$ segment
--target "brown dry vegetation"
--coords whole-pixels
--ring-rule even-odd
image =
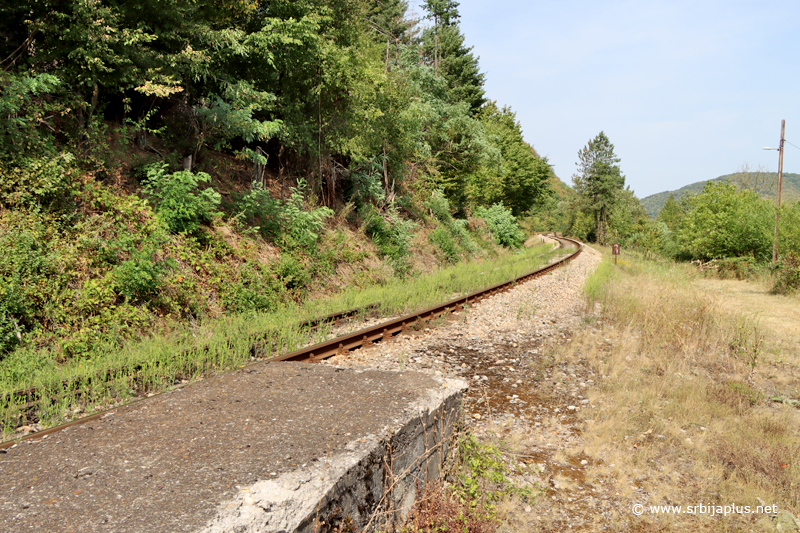
[[[778,505],[778,515],[761,514],[718,516],[691,514],[620,514],[611,521],[599,521],[595,529],[727,531],[773,530],[781,520],[785,532],[797,527],[786,513],[800,516],[800,410],[768,400],[775,394],[797,399],[800,386],[800,353],[783,351],[797,325],[767,330],[753,318],[754,302],[744,311],[723,305],[697,282],[692,268],[679,265],[659,265],[631,260],[616,266],[605,264],[587,286],[591,303],[595,306],[587,316],[587,323],[599,318],[598,324],[575,334],[571,343],[556,352],[556,361],[585,365],[599,376],[599,385],[588,395],[595,409],[583,410],[579,416],[583,428],[580,447],[567,451],[563,460],[579,455],[591,457],[591,468],[586,468],[584,484],[614,485],[625,510],[634,504],[663,505]],[[757,304],[768,310],[771,297],[764,294]]]

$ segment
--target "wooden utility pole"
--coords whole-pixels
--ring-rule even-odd
[[[773,251],[773,263],[777,263],[778,249],[779,228],[780,210],[781,200],[782,178],[784,145],[785,129],[785,120],[782,120],[780,143],[778,148],[779,154],[778,181],[776,218],[774,244]]]

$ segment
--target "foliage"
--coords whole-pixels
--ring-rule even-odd
[[[410,267],[408,262],[409,246],[412,231],[417,224],[400,218],[399,212],[395,206],[390,206],[385,213],[381,213],[371,205],[366,205],[360,214],[365,223],[365,230],[375,244],[382,255],[388,257],[396,273],[402,276],[408,274]]]
[[[0,123],[0,159],[19,154],[34,155],[41,153],[48,144],[49,136],[41,126],[52,128],[50,121],[55,113],[61,110],[59,105],[51,102],[45,97],[56,90],[62,84],[58,77],[48,73],[40,73],[33,75],[17,74],[0,70],[0,115],[3,119]],[[48,112],[53,114],[47,116]]]
[[[454,483],[454,492],[458,499],[464,503],[468,504],[473,511],[477,511],[478,516],[496,518],[496,504],[504,495],[517,494],[529,498],[532,494],[532,487],[520,488],[507,478],[508,471],[500,451],[496,446],[489,444],[481,444],[474,436],[468,435],[460,439],[459,454],[461,465]]]
[[[775,201],[777,194],[777,172],[765,172],[759,169],[751,171],[745,166],[740,172],[719,176],[709,181],[720,182],[732,181],[737,187],[753,190],[766,199]],[[651,217],[657,216],[670,195],[679,201],[688,196],[699,194],[707,183],[707,180],[690,184],[673,191],[667,191],[653,194],[641,200]],[[782,198],[783,202],[800,199],[800,174],[783,172]]]
[[[489,229],[497,243],[512,248],[520,248],[524,242],[525,237],[510,209],[504,207],[502,203],[498,203],[488,208],[482,207],[478,207],[475,211],[475,216],[485,220]]]
[[[430,234],[430,241],[438,247],[449,261],[458,261],[462,250],[468,255],[476,253],[479,249],[467,230],[467,221],[462,219],[454,219],[450,211],[450,205],[442,190],[436,190],[425,203],[440,225]]]
[[[223,299],[226,309],[234,314],[248,311],[275,311],[281,299],[281,290],[278,281],[272,271],[264,265],[249,263],[244,265],[237,271],[238,279],[232,281],[223,293]],[[296,278],[288,278],[284,267],[282,267],[282,277],[281,281],[286,282],[286,286],[291,288],[299,284]]]
[[[449,262],[453,262],[457,261],[459,257],[459,251],[453,240],[453,238],[445,227],[439,225],[430,235],[430,241],[439,248]]]
[[[665,224],[671,232],[675,232],[679,229],[686,210],[686,204],[677,202],[672,194],[670,194],[658,215],[657,220]]]
[[[772,286],[771,292],[777,294],[789,294],[797,291],[800,287],[800,252],[792,252],[783,257],[777,268],[776,278]]]
[[[131,302],[143,302],[154,298],[162,287],[165,276],[170,266],[174,266],[174,262],[154,261],[152,257],[154,251],[139,253],[132,258],[122,261],[111,271],[111,276],[114,281],[114,290]]]
[[[323,228],[325,219],[333,215],[333,211],[329,208],[323,206],[308,211],[303,209],[306,184],[304,180],[299,180],[297,186],[292,189],[290,199],[283,204],[280,215],[283,227],[288,230],[283,237],[284,245],[290,248],[295,246],[304,247],[309,247],[316,243]]]
[[[249,144],[259,141],[267,141],[281,130],[281,121],[268,121],[258,120],[255,116],[258,112],[270,109],[275,100],[275,96],[269,92],[255,90],[251,83],[240,79],[239,82],[226,84],[222,96],[214,95],[196,107],[195,112],[198,119],[198,145],[208,142],[216,150],[230,147],[233,140],[240,139]],[[255,159],[255,152],[249,151],[250,157]],[[265,161],[258,160],[262,165]]]
[[[677,239],[681,249],[680,254],[688,258],[708,260],[713,258],[752,256],[760,260],[768,258],[771,252],[772,230],[774,213],[771,207],[754,192],[746,190],[738,190],[733,184],[709,182],[700,194],[690,197],[686,200],[687,212],[681,223]]]
[[[287,250],[298,248],[311,248],[316,244],[324,227],[325,220],[333,215],[333,210],[324,206],[309,210],[304,209],[304,198],[307,188],[306,182],[300,179],[296,186],[290,189],[290,197],[285,201],[274,199],[260,182],[253,182],[250,191],[242,197],[239,203],[240,214],[248,221],[257,225],[255,229],[260,229],[263,235],[271,238],[283,248]]]
[[[481,166],[467,178],[467,198],[470,203],[481,205],[489,205],[500,202],[510,208],[515,216],[519,216],[541,202],[549,192],[548,179],[551,174],[551,169],[545,158],[540,158],[529,144],[524,141],[520,124],[516,120],[516,115],[507,107],[498,109],[496,102],[489,102],[480,111],[478,116],[485,129],[487,137],[494,151],[494,158]]]
[[[210,176],[206,173],[200,172],[196,174],[186,170],[167,174],[168,165],[164,163],[157,163],[150,166],[147,170],[147,179],[144,184],[144,190],[152,196],[156,201],[155,209],[170,231],[174,233],[187,234],[197,231],[201,224],[210,222],[222,197],[210,187],[203,190],[198,190],[200,184],[210,182]]]
[[[581,209],[592,216],[594,221],[591,239],[601,243],[606,243],[606,233],[609,213],[618,200],[619,192],[623,189],[625,180],[619,166],[619,159],[614,152],[614,146],[602,130],[595,138],[591,140],[579,153],[578,170],[573,176],[574,188],[581,202]]]
[[[780,207],[779,247],[779,255],[783,257],[793,253],[800,253],[800,200],[789,203],[785,203]]]
[[[5,205],[9,207],[31,207],[37,205],[43,207],[57,207],[62,206],[68,195],[70,182],[74,175],[75,171],[73,167],[74,157],[70,152],[62,152],[54,156],[28,157],[18,157],[13,164],[5,165],[0,165],[0,205]]]

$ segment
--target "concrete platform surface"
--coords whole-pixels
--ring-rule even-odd
[[[461,396],[467,384],[419,373],[348,369],[299,363],[259,364],[123,407],[102,418],[42,438],[22,442],[0,454],[0,532],[117,532],[328,531],[343,519],[363,528],[376,511],[391,510],[406,514],[419,481],[436,475],[447,451],[447,438],[460,414]]]

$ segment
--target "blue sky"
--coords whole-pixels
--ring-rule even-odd
[[[461,0],[461,28],[487,76],[486,97],[513,108],[528,142],[550,161],[560,179],[570,184],[579,150],[602,129],[615,145],[627,182],[639,198],[739,170],[743,164],[776,172],[778,164],[778,152],[761,150],[765,146],[778,146],[781,119],[787,119],[786,139],[800,147],[800,5],[799,1],[629,0],[607,1],[559,0]],[[788,145],[784,154],[784,172],[800,172],[800,150]]]

